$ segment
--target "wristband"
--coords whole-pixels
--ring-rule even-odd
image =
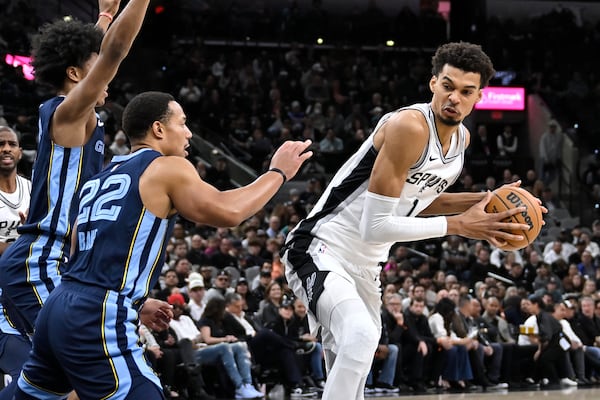
[[[109,20],[109,24],[111,21],[112,23],[113,17],[110,13],[106,12],[100,12],[99,14],[99,18],[101,17],[105,17]]]
[[[278,173],[282,176],[283,180],[282,185],[286,183],[287,182],[287,178],[285,174],[281,169],[272,167],[274,168],[270,168],[267,172],[274,172]]]

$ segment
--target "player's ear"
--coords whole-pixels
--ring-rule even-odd
[[[483,94],[483,93],[482,89],[479,89],[478,92],[478,96],[476,102],[477,103],[481,101]]]
[[[164,136],[164,130],[160,121],[154,121],[154,122],[152,125],[152,130],[155,137],[159,138],[163,138]]]
[[[437,81],[437,77],[434,75],[430,78],[429,87],[431,92],[434,93],[434,88]]]
[[[79,82],[82,78],[80,69],[74,66],[68,66],[65,71],[66,75],[66,77],[70,80],[74,82]]]

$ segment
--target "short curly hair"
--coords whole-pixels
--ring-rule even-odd
[[[440,46],[432,58],[432,74],[437,77],[446,64],[467,72],[472,72],[480,74],[480,88],[487,86],[490,80],[495,74],[492,61],[483,51],[481,46],[465,42],[452,42]]]
[[[32,53],[33,59],[32,64],[34,68],[36,81],[50,86],[57,90],[63,86],[66,76],[66,69],[70,66],[82,67],[92,54],[99,52],[103,36],[102,31],[91,24],[72,19],[70,20],[59,20],[43,25],[32,41]]]

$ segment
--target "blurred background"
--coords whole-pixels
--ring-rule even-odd
[[[493,60],[497,73],[479,106],[465,123],[471,130],[472,144],[464,174],[452,190],[484,190],[518,178],[556,212],[545,229],[544,235],[600,218],[600,84],[594,55],[600,44],[600,1],[492,0],[266,0],[262,1],[194,0],[153,0],[140,36],[110,87],[109,103],[99,111],[107,126],[107,147],[116,141],[122,108],[133,95],[144,90],[162,90],[174,93],[189,115],[194,147],[190,160],[209,172],[210,178],[224,187],[246,184],[267,167],[269,153],[288,138],[313,138],[317,155],[288,188],[303,188],[312,177],[324,185],[341,164],[371,132],[381,115],[407,104],[429,101],[430,57],[437,46],[448,41],[463,40],[480,44]],[[35,153],[37,106],[49,93],[35,84],[28,62],[30,39],[40,25],[56,18],[76,18],[94,23],[98,13],[96,0],[0,0],[0,118],[20,132],[27,156],[20,167],[27,176]],[[560,154],[551,161],[540,144],[543,134],[552,129],[563,137]],[[334,137],[342,145],[333,149],[319,144]],[[287,199],[286,191],[275,202]]]

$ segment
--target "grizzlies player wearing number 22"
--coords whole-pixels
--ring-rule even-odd
[[[165,256],[165,250],[178,214],[194,222],[216,226],[235,226],[253,215],[265,205],[287,179],[293,177],[304,160],[312,155],[306,151],[311,142],[284,142],[271,159],[272,168],[247,186],[222,192],[201,180],[194,167],[186,158],[191,136],[183,109],[168,93],[147,92],[134,97],[125,108],[123,115],[123,128],[131,143],[132,154],[114,157],[106,168],[83,184],[79,196],[73,256],[59,286],[51,293],[39,314],[33,339],[33,349],[18,381],[16,399],[60,399],[73,388],[81,399],[165,399],[159,379],[146,361],[137,332],[139,322],[154,330],[166,329],[173,314],[171,304],[147,296],[158,281]]]

